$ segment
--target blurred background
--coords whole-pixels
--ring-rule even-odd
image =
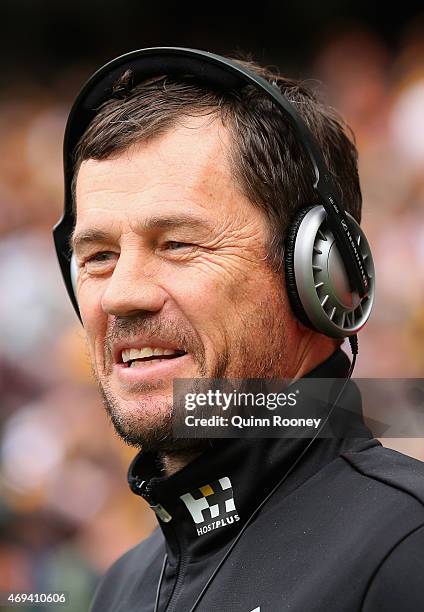
[[[424,363],[424,16],[418,3],[383,4],[366,2],[306,1],[237,5],[148,3],[141,0],[61,0],[3,0],[1,6],[0,69],[0,390],[0,591],[69,591],[69,612],[86,611],[99,576],[119,555],[150,533],[155,523],[151,511],[127,489],[126,469],[135,452],[119,442],[107,420],[91,377],[81,328],[67,300],[54,253],[50,230],[62,211],[61,149],[64,126],[72,100],[92,71],[114,56],[139,47],[169,45],[190,46],[225,54],[250,53],[255,60],[278,66],[284,75],[319,82],[323,97],[343,115],[356,134],[364,199],[363,226],[373,249],[377,274],[377,296],[371,321],[360,336],[360,352],[355,373],[357,377],[423,377]],[[385,443],[424,460],[424,440],[384,440]]]

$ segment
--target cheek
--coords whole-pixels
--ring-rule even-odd
[[[236,277],[225,275],[207,274],[192,270],[190,274],[173,279],[172,286],[168,291],[177,307],[184,315],[199,335],[205,345],[211,344],[215,350],[220,350],[223,343],[227,344],[232,337],[239,337],[247,324],[247,320],[257,308],[258,301],[263,302],[268,299],[270,292],[270,282],[266,273],[255,271],[252,275],[240,274]]]
[[[179,277],[175,277],[169,285],[168,293],[185,315],[191,321],[200,321],[205,324],[212,319],[219,317],[222,310],[231,306],[229,296],[227,289],[227,283],[216,275],[192,270],[191,272],[185,273]]]

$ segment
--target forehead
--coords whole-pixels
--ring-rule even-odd
[[[219,119],[208,117],[190,117],[165,133],[137,145],[106,160],[87,160],[81,164],[76,183],[77,226],[94,216],[99,221],[148,215],[161,213],[168,214],[182,209],[187,210],[194,208],[201,214],[236,214],[246,203],[233,179],[229,159],[230,135]]]

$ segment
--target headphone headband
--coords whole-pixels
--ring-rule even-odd
[[[155,76],[164,75],[179,77],[194,76],[207,84],[226,89],[238,89],[248,84],[253,85],[266,93],[283,113],[294,129],[312,164],[314,175],[313,186],[319,197],[319,202],[327,212],[329,225],[338,245],[352,290],[356,290],[361,298],[368,294],[369,281],[361,253],[351,232],[346,214],[337,202],[336,188],[316,140],[294,107],[281,92],[278,87],[271,84],[263,78],[227,59],[208,52],[184,48],[164,47],[137,50],[118,57],[100,68],[84,85],[71,110],[66,127],[64,142],[65,199],[63,216],[53,230],[56,248],[62,272],[69,295],[78,315],[79,311],[69,269],[69,238],[74,225],[72,194],[72,182],[74,171],[74,154],[77,144],[95,116],[100,105],[112,97],[114,84],[126,70],[131,69],[135,84]]]

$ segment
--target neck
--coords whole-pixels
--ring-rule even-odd
[[[318,366],[321,363],[328,359],[340,345],[338,341],[316,333],[311,331],[304,336],[303,340],[300,344],[298,354],[297,365],[293,375],[289,377],[295,380],[301,378]]]
[[[160,460],[164,474],[169,477],[179,471],[200,455],[201,455],[204,449],[180,449],[175,451],[168,451],[160,454]]]

